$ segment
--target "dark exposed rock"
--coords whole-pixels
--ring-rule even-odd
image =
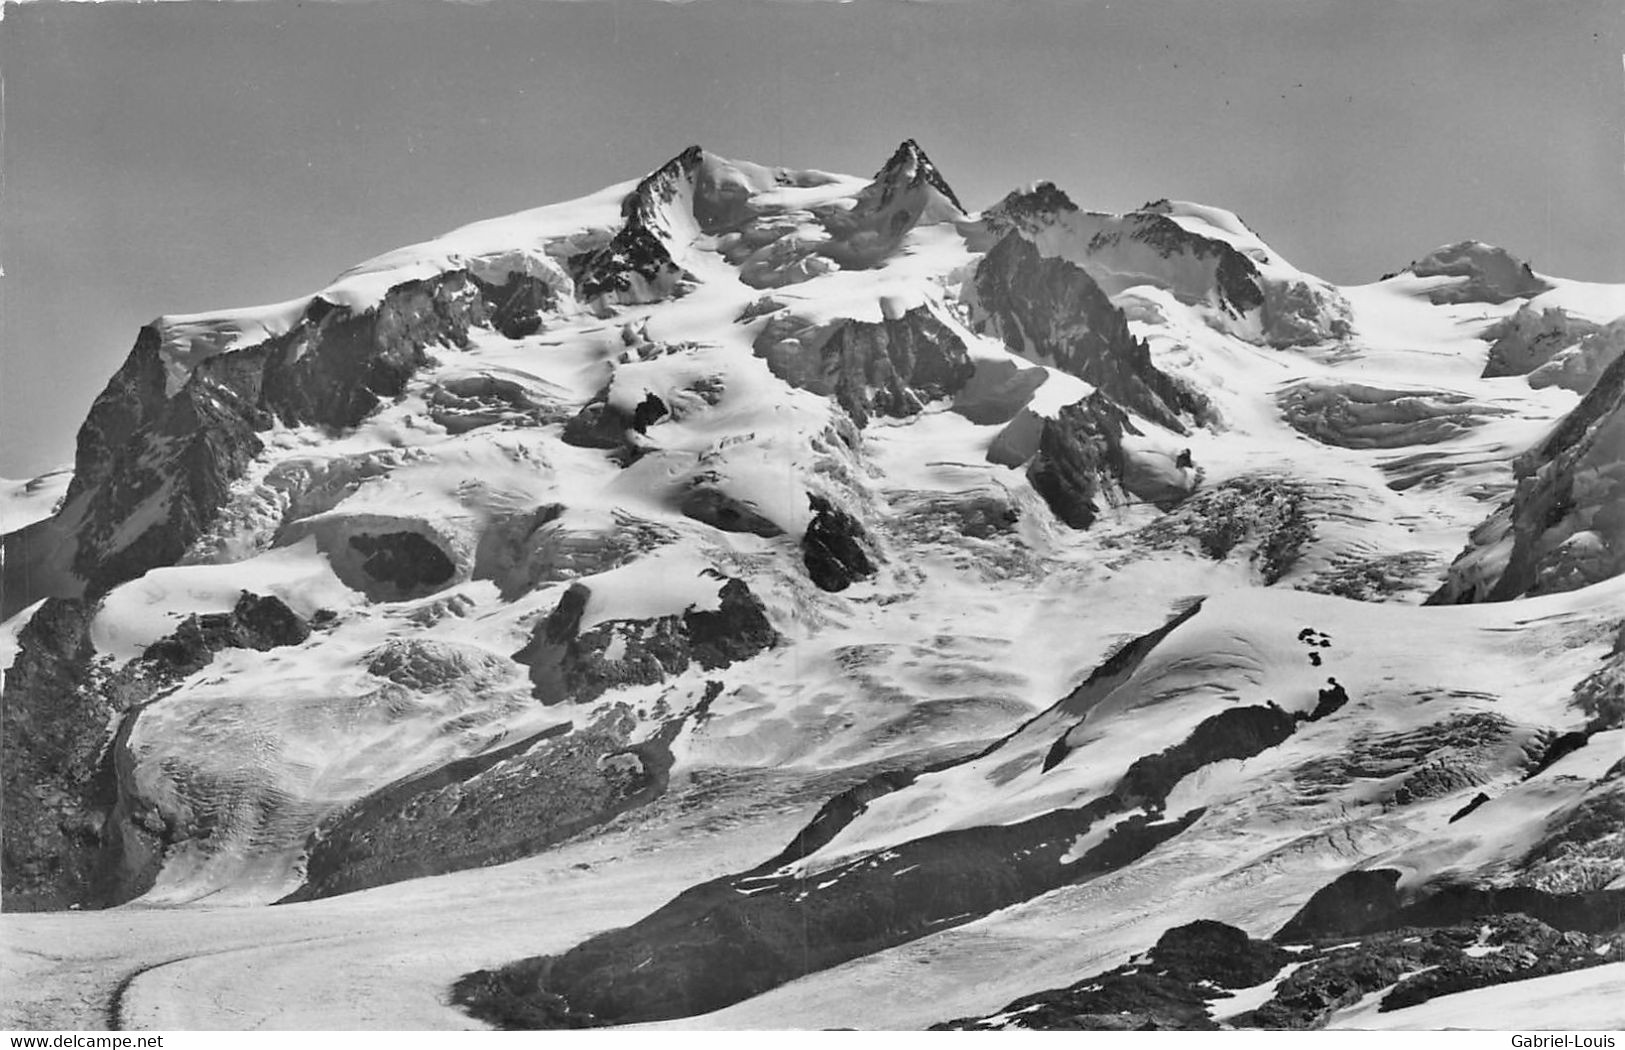
[[[1086,399],[1063,407],[1054,419],[1043,420],[1038,452],[1028,465],[1027,476],[1035,491],[1044,499],[1059,520],[1075,529],[1085,529],[1094,523],[1100,509],[1097,499],[1108,497],[1126,467],[1121,440],[1125,432],[1135,433],[1124,411],[1097,391]]]
[[[482,296],[491,306],[489,325],[509,339],[520,339],[535,333],[543,328],[543,316],[557,307],[557,293],[548,283],[527,274],[510,273],[503,284],[497,285],[474,278],[481,287]]]
[[[925,305],[877,322],[843,319],[829,324],[812,326],[792,315],[770,323],[755,340],[755,351],[778,377],[795,386],[835,399],[860,427],[873,416],[904,417],[918,413],[925,403],[952,395],[965,386],[975,372],[963,340]]]
[[[1479,792],[1464,806],[1450,817],[1448,823],[1454,823],[1466,817],[1490,800],[1490,796],[1483,792]]]
[[[125,744],[139,708],[162,691],[210,663],[215,653],[231,648],[268,649],[303,642],[310,628],[279,599],[244,592],[231,612],[192,616],[116,672],[97,657],[88,632],[95,608],[77,599],[48,599],[20,631],[17,659],[5,673],[3,729],[4,788],[3,829],[3,903],[6,910],[56,909],[74,905],[97,908],[120,904],[145,892],[155,879],[163,850],[175,833],[129,791],[130,762]]]
[[[505,1026],[578,1027],[687,1016],[714,1010],[810,972],[962,922],[1071,880],[1110,870],[1126,860],[1086,855],[1073,866],[1059,863],[1075,837],[1100,816],[1100,806],[1054,812],[1020,824],[949,832],[893,847],[883,860],[863,856],[826,874],[836,884],[819,891],[802,879],[774,874],[765,867],[691,888],[636,925],[597,936],[560,956],[467,975],[454,987],[453,999],[478,1016]],[[1140,837],[1136,857],[1187,826],[1194,814]],[[545,1014],[511,1008],[515,998],[532,1006],[548,1004]]]
[[[569,266],[580,297],[587,301],[604,295],[628,302],[656,301],[672,293],[681,282],[693,279],[672,257],[670,208],[681,205],[678,199],[685,183],[691,184],[705,157],[699,147],[693,145],[644,178],[621,205],[623,225],[607,246],[569,258]]]
[[[565,443],[579,447],[603,449],[621,449],[625,444],[626,421],[603,400],[595,400],[586,405],[566,423],[561,435]]]
[[[820,588],[827,591],[843,591],[854,582],[873,573],[875,566],[865,547],[866,534],[857,519],[822,496],[808,494],[813,517],[801,541],[803,560],[811,579]]]
[[[1082,378],[1119,405],[1175,431],[1185,433],[1188,421],[1204,422],[1211,412],[1206,399],[1159,370],[1151,361],[1149,347],[1130,333],[1126,318],[1084,269],[1064,259],[1042,257],[1035,245],[1013,230],[999,241],[978,266],[975,278],[976,293],[989,325],[1013,351]]]
[[[741,579],[726,579],[719,589],[719,609],[708,611],[691,608],[683,613],[645,620],[610,620],[582,631],[580,624],[592,592],[587,584],[571,584],[551,614],[535,626],[530,642],[512,657],[529,668],[535,698],[546,704],[589,701],[618,686],[656,683],[696,665],[714,670],[749,658],[780,642],[766,615],[765,608]]]
[[[1541,750],[1539,756],[1523,779],[1530,779],[1542,773],[1564,757],[1586,746],[1591,734],[1583,730],[1552,734]]]
[[[956,195],[935,165],[913,139],[905,139],[874,177],[874,184],[882,189],[878,204],[883,207],[908,190],[929,187],[942,195],[963,213],[964,209]]]
[[[653,393],[648,393],[643,400],[635,407],[631,420],[631,428],[640,433],[645,433],[649,427],[669,414],[665,402]]]
[[[1118,1029],[1122,1026],[1136,1030],[1197,1030],[1218,1028],[1207,1012],[1210,1000],[1222,1005],[1226,991],[1264,983],[1295,957],[1270,942],[1252,939],[1240,929],[1207,919],[1167,930],[1144,960],[1083,979],[1066,988],[1042,992],[1016,999],[990,1018],[963,1018],[933,1026],[934,1030],[983,1030],[1008,1024],[1034,1030]]]
[[[1573,932],[1562,932],[1522,914],[1499,914],[1473,924],[1407,927],[1335,943],[1298,944],[1288,951],[1220,923],[1205,920],[1167,931],[1152,950],[1113,970],[1085,978],[1068,987],[1026,995],[989,1016],[965,1018],[935,1026],[940,1029],[986,1030],[996,1028],[1056,1030],[1117,1027],[1110,1021],[1133,1018],[1136,1028],[1209,1029],[1218,1027],[1209,1011],[1225,1011],[1224,1027],[1299,1030],[1322,1029],[1336,1012],[1386,988],[1379,1010],[1402,1009],[1443,995],[1590,967],[1611,961],[1622,954],[1618,944]],[[1231,989],[1259,986],[1275,978],[1264,1004],[1239,1014],[1227,1006]]]
[[[1153,755],[1144,756],[1133,762],[1116,787],[1114,795],[1123,808],[1143,807],[1152,811],[1159,811],[1173,787],[1186,776],[1205,765],[1228,759],[1248,758],[1280,743],[1295,731],[1300,719],[1278,707],[1271,705],[1229,708],[1204,720],[1181,742]]]
[[[1472,533],[1468,547],[1451,565],[1446,583],[1428,599],[1428,604],[1455,604],[1478,601],[1502,601],[1522,596],[1575,590],[1625,571],[1625,517],[1616,512],[1625,496],[1625,481],[1618,469],[1625,443],[1625,358],[1615,359],[1576,408],[1569,412],[1545,440],[1515,461],[1516,493]]]
[[[492,752],[453,762],[374,793],[326,822],[313,834],[305,885],[283,900],[288,902],[326,897],[402,880],[497,864],[533,854],[657,797],[665,788],[673,759],[668,746],[681,721],[642,743],[630,742],[638,723],[624,705],[617,705],[585,729],[572,733],[567,722]]]
[[[386,400],[401,394],[408,379],[428,361],[427,349],[436,344],[462,345],[471,326],[488,323],[492,309],[482,290],[492,288],[459,270],[391,287],[376,307],[357,312],[315,298],[288,332],[257,345],[208,357],[197,363],[170,397],[161,330],[144,327],[129,357],[96,400],[78,435],[74,477],[59,515],[6,538],[5,615],[49,593],[67,593],[76,577],[92,597],[153,567],[174,563],[212,522],[227,499],[232,484],[264,447],[257,433],[277,422],[339,429],[354,426]],[[39,565],[69,558],[73,575],[41,573]]]
[[[363,555],[362,570],[379,583],[393,585],[402,593],[413,593],[425,588],[431,589],[450,580],[455,571],[455,565],[438,546],[417,532],[403,531],[380,534],[359,534],[348,537],[349,546]]]
[[[1318,891],[1272,938],[1279,943],[1357,936],[1402,928],[1454,925],[1489,916],[1523,913],[1559,929],[1603,933],[1625,924],[1625,890],[1553,893],[1522,885],[1488,887],[1448,884],[1426,891],[1407,901],[1396,888],[1401,873],[1393,869],[1349,871]]]
[[[687,491],[681,500],[680,509],[687,516],[728,532],[749,533],[764,537],[781,536],[784,531],[778,524],[763,515],[753,506],[710,484],[699,484]]]

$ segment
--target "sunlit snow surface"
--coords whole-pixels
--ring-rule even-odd
[[[226,611],[245,588],[337,619],[296,649],[228,652],[142,713],[130,740],[142,789],[182,813],[207,805],[222,833],[173,857],[149,897],[109,913],[6,916],[4,1023],[25,1027],[477,1027],[443,1002],[446,987],[468,969],[566,949],[595,931],[632,922],[691,884],[756,864],[777,852],[827,799],[885,760],[1000,738],[1065,695],[1123,641],[1156,628],[1196,595],[1208,601],[1072,729],[1067,762],[1038,774],[1060,723],[1038,721],[994,752],[880,799],[799,869],[810,876],[856,854],[953,828],[1010,823],[1105,793],[1133,759],[1176,743],[1202,719],[1237,703],[1307,710],[1333,675],[1355,702],[1259,757],[1205,767],[1174,789],[1167,811],[1209,807],[1193,829],[1126,868],[960,927],[831,969],[678,1027],[910,1027],[977,1012],[1119,963],[1180,921],[1216,917],[1265,936],[1323,884],[1356,864],[1401,867],[1408,881],[1451,870],[1494,872],[1602,772],[1617,733],[1563,760],[1544,781],[1519,786],[1509,765],[1494,802],[1453,826],[1455,795],[1385,812],[1368,783],[1308,805],[1292,794],[1293,770],[1361,735],[1402,732],[1461,712],[1494,711],[1521,728],[1578,726],[1568,691],[1606,650],[1625,603],[1620,580],[1565,595],[1483,607],[1417,607],[1469,533],[1513,487],[1510,463],[1579,400],[1571,391],[1481,378],[1487,329],[1522,303],[1433,305],[1422,277],[1344,289],[1352,335],[1288,351],[1268,347],[1191,294],[1212,278],[1127,257],[1115,295],[1158,364],[1212,399],[1217,422],[1186,437],[1141,420],[1128,453],[1146,470],[1167,472],[1189,446],[1207,489],[1242,476],[1290,477],[1305,489],[1317,535],[1289,576],[1265,591],[1250,565],[1136,542],[1160,511],[1133,503],[1109,507],[1088,533],[1058,525],[1017,469],[988,461],[1002,424],[976,425],[941,402],[906,420],[874,419],[850,449],[832,402],[777,380],[751,346],[776,309],[817,324],[845,318],[874,322],[923,306],[961,333],[979,367],[1036,367],[965,327],[956,300],[978,257],[940,197],[873,269],[809,264],[867,181],[812,172],[771,189],[764,169],[741,165],[733,175],[779,225],[797,280],[767,288],[774,253],[673,220],[693,286],[664,303],[561,308],[523,340],[480,331],[467,348],[441,348],[400,400],[342,436],[277,428],[214,528],[184,560],[113,590],[91,629],[99,653],[126,660],[191,614]],[[299,905],[255,909],[296,887],[305,838],[319,819],[400,778],[623,702],[697,694],[704,679],[724,684],[707,721],[680,734],[669,795],[608,828],[536,858]],[[746,578],[787,643],[746,663],[554,708],[536,705],[515,654],[572,580],[533,577],[481,541],[514,514],[554,501],[568,508],[555,527],[593,593],[582,625],[715,608],[720,575]],[[481,223],[356,266],[318,295],[363,310],[394,284],[461,267],[568,282],[563,260],[609,240],[630,182],[575,202]],[[564,445],[557,425],[448,433],[428,412],[435,383],[488,373],[575,408],[599,393],[628,412],[653,393],[671,410],[641,437],[646,454],[622,471],[603,452]],[[798,562],[810,494],[833,493],[862,512],[883,556],[878,574],[837,595],[813,589]],[[346,539],[382,523],[431,538],[454,562],[453,578],[431,594],[391,601],[360,591]],[[310,299],[265,308],[158,320],[172,390],[204,359],[288,330]],[[477,682],[403,698],[365,671],[366,653],[403,635],[487,653],[506,669]],[[1430,567],[1383,605],[1297,591],[1336,564],[1400,555]],[[1267,277],[1311,282],[1226,211],[1178,203],[1173,221],[1243,252]],[[976,540],[935,524],[918,508],[973,493],[997,494],[1022,512],[1011,533]],[[722,532],[682,514],[681,498],[704,479],[781,528],[776,538]],[[1484,996],[1510,1004],[1516,986],[1454,996],[1400,1013],[1345,1018],[1350,1027],[1456,1025]],[[1625,309],[1620,288],[1554,280],[1544,299],[1602,321]],[[1025,407],[1041,419],[1090,392],[1083,382],[1054,372]],[[7,530],[35,518],[54,485],[4,489]],[[1594,997],[1618,967],[1549,979],[1560,994]],[[1302,627],[1332,639],[1318,666],[1306,660]],[[293,507],[281,478],[320,478]],[[135,971],[116,1019],[105,1014],[112,988]],[[26,610],[0,630],[6,663]],[[1078,242],[1073,230],[1045,250],[1065,256]],[[644,536],[629,558],[611,540]]]

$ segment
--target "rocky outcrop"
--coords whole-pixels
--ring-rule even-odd
[[[20,633],[17,659],[5,673],[3,735],[0,740],[4,760],[3,903],[6,911],[113,906],[138,896],[152,886],[165,848],[178,833],[128,789],[131,760],[124,744],[141,706],[182,679],[208,665],[216,653],[233,647],[261,650],[300,644],[311,629],[279,599],[243,593],[231,612],[192,616],[119,670],[98,658],[89,636],[94,607],[76,599],[48,599]]]
[[[803,562],[813,582],[824,591],[842,591],[853,583],[874,573],[875,565],[867,549],[867,535],[860,522],[850,514],[822,496],[809,493],[809,502],[813,515],[801,541]]]
[[[1474,302],[1497,304],[1515,298],[1537,295],[1551,289],[1552,285],[1534,273],[1528,264],[1501,248],[1476,241],[1468,240],[1437,248],[1407,268],[1409,273],[1421,278],[1451,278],[1429,288],[1427,297],[1435,304]]]
[[[1321,889],[1272,937],[1278,944],[1356,936],[1405,928],[1460,924],[1485,917],[1522,913],[1558,929],[1604,934],[1625,925],[1625,890],[1602,890],[1579,893],[1551,893],[1524,886],[1484,886],[1448,884],[1421,893],[1403,894],[1397,888],[1401,873],[1393,868],[1349,871]]]
[[[1027,479],[1060,521],[1075,529],[1085,529],[1093,524],[1101,508],[1098,501],[1121,502],[1115,483],[1123,476],[1125,465],[1122,439],[1125,432],[1136,433],[1122,409],[1098,392],[1085,399],[1062,408],[1054,419],[1043,420],[1038,451],[1027,466]]]
[[[1293,961],[1294,955],[1267,941],[1250,938],[1244,931],[1210,919],[1167,930],[1145,956],[1119,968],[1081,980],[1065,988],[1040,992],[1014,1000],[994,1015],[962,1018],[932,1026],[934,1030],[988,1030],[1006,1028],[1037,1030],[1211,1030],[1220,1027],[1209,1015],[1210,1005],[1222,1007],[1231,990],[1255,986],[1268,980]]]
[[[582,630],[581,623],[592,593],[589,584],[571,584],[553,611],[535,626],[530,642],[512,657],[529,668],[535,698],[545,704],[587,702],[618,686],[658,683],[693,666],[714,670],[749,658],[780,642],[762,603],[742,580],[722,578],[716,610],[689,609],[683,613],[643,620],[610,620]]]
[[[693,280],[673,255],[687,245],[674,245],[674,239],[683,236],[681,221],[693,222],[692,205],[693,181],[705,158],[699,146],[691,146],[643,179],[621,204],[623,225],[607,246],[569,258],[569,268],[581,299],[605,298],[620,302],[651,302],[670,296],[683,281]]]
[[[277,423],[342,429],[354,426],[386,400],[402,393],[409,378],[428,362],[430,346],[464,344],[471,326],[486,324],[516,294],[539,280],[516,276],[499,288],[457,271],[393,286],[374,308],[356,311],[315,298],[287,333],[246,348],[216,354],[195,363],[176,390],[160,327],[145,327],[126,361],[95,402],[78,436],[74,478],[57,517],[6,537],[5,613],[41,598],[42,587],[60,593],[75,583],[93,596],[155,567],[174,563],[208,527],[227,500],[231,485],[264,448],[258,433]],[[59,560],[72,576],[41,574],[39,565]]]
[[[1288,950],[1222,923],[1205,919],[1167,931],[1153,948],[1116,969],[1084,978],[1068,987],[1035,993],[1011,1002],[996,1013],[938,1024],[937,1029],[982,1030],[1013,1028],[1033,1030],[1210,1030],[1215,1028],[1309,1030],[1325,1028],[1338,1011],[1359,1004],[1366,996],[1385,991],[1378,1012],[1399,1010],[1450,994],[1582,969],[1625,958],[1625,949],[1616,938],[1561,928],[1517,912],[1489,912],[1476,922],[1418,925],[1294,944]],[[1252,1010],[1229,1005],[1235,990],[1267,986],[1265,1001]]]
[[[796,387],[834,398],[861,428],[872,416],[905,417],[918,413],[927,402],[951,396],[963,388],[975,372],[963,340],[926,305],[874,322],[843,319],[824,325],[811,325],[792,315],[772,320],[755,341],[755,351],[778,377]]]
[[[1085,269],[1061,258],[1041,256],[1037,246],[1013,230],[999,241],[976,268],[975,291],[984,327],[1001,337],[1010,351],[1084,379],[1124,408],[1178,432],[1185,433],[1188,421],[1205,421],[1210,411],[1207,400],[1158,369],[1152,362],[1148,346],[1131,335],[1126,318]]]
[[[1506,600],[1521,596],[1574,590],[1625,571],[1625,474],[1625,360],[1624,356],[1613,363],[1576,408],[1571,411],[1545,440],[1513,462],[1517,486],[1513,497],[1473,531],[1468,548],[1451,565],[1446,582],[1428,599],[1429,605]]]
[[[638,744],[631,739],[640,722],[625,705],[616,705],[584,729],[572,732],[568,722],[488,753],[456,761],[378,791],[322,823],[312,837],[304,884],[283,902],[316,899],[408,879],[497,864],[533,854],[651,800],[664,791],[673,761],[669,746],[680,720]]]
[[[1290,347],[1342,340],[1351,332],[1350,307],[1336,289],[1281,262],[1236,216],[1215,209],[1161,200],[1122,215],[1083,211],[1051,183],[1042,183],[1031,190],[1011,193],[966,231],[974,246],[985,247],[1013,232],[1041,246],[1045,255],[1060,255],[1085,268],[1108,296],[1115,296],[1134,286],[1151,284],[1209,312],[1214,324],[1243,338],[1276,347]]]

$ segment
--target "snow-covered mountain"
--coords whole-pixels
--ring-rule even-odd
[[[1625,289],[1537,274],[1501,249],[1462,241],[1369,286],[1339,287],[1296,268],[1231,212],[1166,199],[1122,215],[1088,211],[1046,182],[971,213],[918,145],[906,141],[872,178],[764,167],[690,148],[636,183],[464,228],[358,265],[308,297],[263,307],[155,319],[88,413],[71,474],[3,485],[4,907],[8,944],[99,940],[140,925],[143,944],[74,970],[10,952],[8,987],[76,980],[120,985],[101,1023],[191,1026],[505,1025],[1291,1027],[1427,1025],[1477,988],[1539,978],[1588,996],[1625,970],[1625,337]],[[313,1007],[266,990],[268,968],[351,982]],[[19,1023],[82,1024],[84,1007],[18,993],[7,1008]],[[242,931],[244,966],[200,962],[226,923]],[[406,939],[430,920],[444,948],[408,961]],[[230,1016],[197,1014],[199,981]]]

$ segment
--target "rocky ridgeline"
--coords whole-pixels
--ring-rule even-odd
[[[1542,443],[1513,461],[1517,486],[1513,496],[1472,532],[1468,547],[1451,566],[1445,583],[1428,600],[1429,604],[1501,601],[1523,596],[1573,590],[1619,574],[1625,567],[1625,520],[1617,511],[1625,495],[1625,483],[1616,470],[1621,448],[1625,448],[1625,356],[1615,360],[1587,394]]]
[[[1555,924],[1491,905],[1481,910],[1467,909],[1462,921],[1435,924],[1405,921],[1415,916],[1393,916],[1394,924],[1356,934],[1316,928],[1297,919],[1270,940],[1254,939],[1238,928],[1206,919],[1167,930],[1150,950],[1118,968],[1087,977],[1067,987],[1043,991],[1014,1000],[995,1013],[943,1022],[935,1030],[1106,1030],[1319,1029],[1335,1023],[1336,1014],[1380,992],[1379,1012],[1403,1009],[1445,995],[1625,960],[1625,942],[1616,912],[1612,925],[1559,920]],[[1232,1007],[1231,1001],[1244,994],[1253,1002],[1262,988],[1263,1002],[1255,1007]]]
[[[683,195],[692,195],[694,180],[704,161],[704,155],[699,146],[691,146],[640,181],[635,190],[622,201],[622,226],[607,246],[571,257],[568,263],[580,297],[589,301],[636,303],[657,301],[674,293],[682,282],[693,279],[673,257],[673,215]]]
[[[428,362],[431,346],[464,344],[471,326],[487,324],[518,298],[551,301],[553,290],[539,279],[514,275],[500,287],[458,271],[393,287],[376,307],[357,313],[316,298],[288,334],[200,361],[172,397],[167,393],[161,331],[144,327],[128,359],[96,400],[78,436],[74,477],[57,516],[6,537],[6,613],[41,598],[40,586],[64,587],[62,580],[35,582],[34,569],[70,550],[73,580],[91,598],[154,567],[175,563],[214,520],[229,497],[231,486],[264,449],[259,433],[277,423],[341,429],[355,426],[381,405],[404,391],[407,381]]]
[[[1014,233],[1029,241],[1065,242],[1067,258],[1086,269],[1110,296],[1145,282],[1165,289],[1184,301],[1213,308],[1216,322],[1243,338],[1280,348],[1322,344],[1344,340],[1351,332],[1349,306],[1334,288],[1305,275],[1263,268],[1270,261],[1261,249],[1242,250],[1225,239],[1197,232],[1174,218],[1175,205],[1163,199],[1122,215],[1083,211],[1053,184],[1045,182],[1030,190],[1014,192],[984,213],[970,235],[997,240]]]

